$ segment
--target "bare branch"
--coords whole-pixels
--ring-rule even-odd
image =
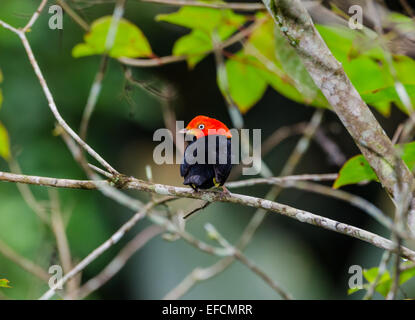
[[[278,183],[282,184],[294,181],[334,181],[339,176],[336,172],[331,174],[312,174],[296,175],[279,177],[263,178],[253,178],[244,180],[228,182],[226,185],[229,188],[238,188],[257,185],[258,184],[278,184]]]
[[[55,293],[56,289],[64,285],[67,281],[71,279],[80,272],[92,262],[98,258],[103,253],[115,244],[118,243],[123,236],[140,220],[145,217],[148,211],[156,205],[161,203],[168,198],[164,198],[157,203],[151,202],[145,206],[142,210],[138,212],[126,223],[115,233],[106,241],[92,252],[62,278],[39,299],[43,300],[47,300],[51,298]]]
[[[28,23],[26,25],[22,30],[23,33],[25,33],[30,30],[30,29],[34,24],[38,18],[40,14],[45,6],[47,2],[47,0],[42,0],[42,1],[38,8],[32,16]]]
[[[277,129],[262,143],[261,150],[262,155],[268,154],[272,150],[284,140],[292,136],[297,135],[303,134],[307,126],[307,122],[302,122],[293,125],[289,125],[281,127]]]
[[[68,273],[72,268],[72,258],[66,233],[66,228],[63,219],[58,196],[56,189],[49,189],[49,194],[51,201],[51,224],[52,230],[55,236],[56,241],[59,254],[60,261],[61,261],[64,273]],[[76,297],[75,293],[77,289],[77,282],[72,280],[68,282],[68,288],[67,297],[71,299]]]
[[[84,21],[71,7],[67,4],[65,0],[56,0],[56,1],[64,10],[80,27],[86,31],[89,31],[90,28],[87,22]]]
[[[26,203],[33,211],[39,218],[42,221],[47,225],[50,225],[49,217],[48,217],[46,209],[40,204],[38,202],[34,196],[28,185],[24,184],[17,184],[17,187],[23,199]],[[21,170],[19,164],[14,159],[10,159],[9,164],[10,170],[17,173],[17,174],[21,174]]]
[[[291,295],[281,288],[276,282],[254,263],[250,260],[239,250],[231,245],[216,229],[212,224],[208,224],[204,226],[210,237],[216,240],[224,247],[229,249],[233,253],[233,257],[240,261],[241,263],[245,265],[253,272],[263,279],[265,283],[266,283],[284,299],[286,300],[290,300],[292,299]]]
[[[160,234],[163,229],[156,225],[148,227],[136,235],[118,254],[98,275],[91,279],[82,286],[76,294],[79,299],[83,299],[101,287],[106,283],[116,274],[122,269],[130,258],[149,241],[156,236]]]
[[[384,215],[382,211],[375,206],[370,202],[360,197],[342,190],[334,189],[330,187],[310,182],[292,179],[287,179],[288,177],[283,177],[281,178],[259,178],[227,183],[226,185],[228,188],[232,188],[244,186],[251,186],[259,184],[264,184],[277,185],[286,188],[294,188],[311,192],[335,198],[346,202],[362,210],[367,213],[384,226],[392,231],[396,229],[391,219]],[[410,238],[410,235],[401,234],[401,231],[395,230],[405,238]],[[329,174],[328,178],[332,178]]]
[[[101,90],[104,77],[108,66],[109,54],[113,46],[115,41],[119,23],[124,13],[124,6],[126,0],[117,0],[112,17],[110,26],[108,32],[106,36],[105,45],[105,51],[101,59],[100,66],[90,90],[86,106],[85,107],[81,122],[80,129],[80,136],[82,140],[86,141],[87,132],[90,119],[97,103]]]
[[[2,241],[0,239],[0,253],[4,255],[5,257],[9,259],[28,272],[34,275],[38,278],[47,283],[48,282],[50,277],[49,274],[40,267],[33,262],[19,255]]]
[[[363,299],[366,300],[371,300],[375,291],[376,288],[380,280],[387,269],[386,268],[388,262],[391,256],[391,254],[389,251],[385,251],[382,256],[381,261],[378,268],[378,272],[376,277],[372,283],[370,285]]]
[[[44,77],[39,66],[24,32],[19,30],[12,27],[8,24],[0,20],[0,26],[10,30],[18,35],[21,40],[31,64],[43,90],[52,112],[60,126],[85,150],[111,173],[119,173],[108,163],[93,149],[86,143],[73,131],[62,117],[59,112],[56,105],[53,97],[51,93]]]

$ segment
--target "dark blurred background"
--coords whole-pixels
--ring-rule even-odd
[[[361,298],[360,292],[347,297],[349,266],[356,264],[369,268],[378,265],[382,251],[363,242],[274,214],[269,214],[245,252],[296,298],[326,299]],[[43,93],[17,36],[0,27],[0,68],[5,79],[1,84],[4,100],[0,113],[0,120],[8,129],[13,153],[25,174],[65,178],[86,178],[60,137],[53,135],[55,123]],[[180,186],[182,182],[177,165],[155,165],[151,153],[156,143],[152,141],[153,131],[164,126],[160,102],[140,88],[127,86],[120,63],[112,60],[103,83],[103,89],[90,124],[88,143],[121,172],[145,179],[145,165],[151,165],[155,182]],[[45,11],[28,36],[36,56],[62,115],[73,128],[77,130],[95,74],[99,67],[100,57],[94,56],[76,59],[71,56],[71,49],[82,40],[84,32],[65,15],[63,31],[49,30],[48,15]],[[218,258],[200,252],[183,241],[168,242],[158,236],[132,257],[124,269],[91,297],[102,299],[160,299],[196,267],[213,264]],[[210,56],[190,71],[184,62],[161,67],[134,69],[134,78],[172,84],[178,95],[173,104],[178,119],[186,122],[200,114],[216,117],[231,126],[224,99],[217,86],[214,58]],[[104,241],[131,217],[132,212],[107,199],[97,191],[58,190],[62,208],[68,222],[67,233],[73,257],[79,261]],[[25,203],[14,184],[0,183],[0,239],[22,255],[45,267],[58,262],[53,236]],[[194,286],[183,298],[198,299],[276,299],[276,294],[245,266],[236,262],[219,276]],[[262,100],[244,115],[245,128],[261,128],[263,140],[279,127],[309,120],[315,109],[291,102],[269,88]],[[386,230],[361,211],[344,203],[326,197],[290,189],[283,192],[277,201],[388,236]],[[153,20],[156,14],[175,11],[173,7],[128,0],[125,17],[141,28],[158,56],[170,55],[175,40],[188,30]],[[235,205],[215,203],[193,217],[187,224],[188,231],[208,242],[203,226],[210,221],[230,241],[235,242],[254,213],[253,209]],[[0,278],[7,277],[14,288],[1,291],[11,299],[38,298],[48,287],[0,255]],[[37,6],[37,1],[21,0],[0,0],[0,18],[15,26],[23,26]],[[316,143],[312,142],[309,150],[298,166],[296,173],[331,173],[339,170]],[[357,148],[334,114],[326,110],[322,128],[348,158],[358,153]],[[86,281],[102,270],[128,241],[149,223],[141,222],[119,244],[113,247],[83,272],[82,279]],[[343,189],[361,195],[390,214],[392,210],[390,201],[376,183],[363,186],[351,186]],[[296,136],[285,140],[263,159],[274,173],[278,174],[300,136]],[[87,6],[82,10],[83,18],[89,22],[113,12],[113,3]],[[375,114],[390,136],[405,116],[394,107],[390,119]],[[238,192],[263,197],[269,186],[237,190]],[[47,188],[31,187],[39,200],[48,200]],[[181,200],[172,207],[177,209],[189,207],[191,200]],[[9,171],[8,163],[0,159],[0,171]],[[135,196],[148,200],[148,195],[135,192]],[[415,289],[403,286],[409,293]]]

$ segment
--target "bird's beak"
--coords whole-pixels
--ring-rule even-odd
[[[179,130],[179,133],[190,135],[192,135],[197,136],[198,132],[198,130],[196,129],[189,129],[186,128]]]

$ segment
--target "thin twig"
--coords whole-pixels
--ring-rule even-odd
[[[125,0],[117,0],[113,13],[110,26],[108,32],[106,36],[105,45],[105,51],[101,58],[100,66],[90,90],[87,102],[83,114],[80,127],[80,138],[86,142],[86,139],[89,122],[98,100],[102,87],[102,83],[107,69],[109,57],[110,52],[115,42],[116,37],[119,23],[124,13]]]
[[[37,265],[33,262],[18,254],[12,249],[8,246],[2,241],[0,239],[0,253],[15,263],[23,269],[28,272],[32,274],[43,281],[47,283],[49,281],[50,275],[39,266]]]
[[[230,244],[216,229],[212,224],[208,224],[204,226],[210,237],[216,240],[225,248],[229,249],[233,253],[233,257],[249,268],[250,270],[264,280],[264,282],[280,295],[283,299],[288,300],[292,299],[291,295],[289,294],[283,289],[268,275],[254,263],[249,259],[239,250]]]
[[[0,25],[18,35],[21,40],[27,55],[37,77],[43,90],[49,105],[49,107],[59,124],[76,142],[111,173],[119,173],[106,161],[93,149],[86,143],[73,131],[62,117],[59,112],[56,105],[53,97],[48,86],[39,66],[24,32],[21,31],[12,27],[8,24],[1,20],[0,21]]]
[[[82,19],[66,2],[65,0],[56,0],[56,1],[64,10],[80,27],[86,31],[88,31],[91,29],[90,28],[87,22]]]
[[[253,186],[259,184],[264,184],[277,185],[286,188],[294,188],[311,192],[335,198],[347,202],[356,207],[359,208],[368,214],[381,224],[390,230],[394,230],[403,237],[408,239],[412,237],[411,235],[396,229],[391,219],[388,217],[379,209],[370,202],[365,199],[358,196],[342,190],[334,189],[330,187],[310,182],[303,179],[302,180],[290,179],[290,177],[284,177],[280,178],[276,177],[276,178],[262,178],[251,179],[227,183],[226,186],[229,188],[235,188],[249,186]],[[326,175],[331,181],[335,175]],[[316,175],[321,177],[325,177],[325,175]],[[300,176],[292,176],[295,178]]]
[[[60,261],[61,261],[64,273],[68,273],[72,268],[72,258],[70,249],[66,233],[66,229],[61,210],[57,191],[54,189],[48,189],[51,205],[51,224],[52,230],[55,236],[56,241],[59,254]],[[71,299],[75,299],[77,295],[74,295],[77,290],[77,282],[72,280],[68,282],[68,286],[67,297]]]
[[[204,209],[211,204],[210,202],[206,201],[204,201],[201,205],[187,213],[183,216],[183,219],[187,219],[189,217],[193,214],[199,211]]]
[[[79,134],[80,138],[86,141],[87,134],[89,122],[99,97],[102,86],[102,82],[104,78],[107,69],[109,57],[108,54],[104,54],[101,58],[99,69],[95,76],[93,83],[91,87],[86,106],[85,106],[81,122]]]
[[[24,184],[17,184],[17,187],[23,199],[26,203],[39,218],[41,221],[47,225],[50,225],[49,215],[48,217],[47,211],[36,199],[33,194],[28,185]],[[20,174],[22,173],[19,165],[16,160],[12,158],[9,162],[10,171]]]
[[[297,135],[303,134],[307,126],[307,122],[301,122],[296,124],[284,126],[277,129],[262,143],[261,150],[263,156],[268,153],[272,150],[284,140],[292,136]]]
[[[381,261],[378,268],[378,272],[375,279],[374,280],[370,285],[363,299],[366,300],[371,300],[375,292],[378,283],[387,269],[386,268],[388,262],[390,258],[391,254],[389,251],[385,251],[382,256]]]
[[[413,18],[415,17],[414,9],[408,4],[407,0],[399,0],[402,6],[408,14],[410,16]]]
[[[30,30],[30,29],[34,24],[38,18],[40,14],[45,6],[47,2],[47,0],[42,0],[42,1],[38,8],[32,16],[28,23],[26,25],[21,31],[24,33],[25,33]]]
[[[91,279],[82,286],[76,294],[79,299],[84,299],[93,292],[97,290],[110,280],[110,279],[122,269],[130,258],[149,241],[153,238],[161,233],[163,229],[156,225],[151,225],[153,226],[148,227],[136,235],[117,255],[98,275]]]
[[[228,182],[226,185],[229,188],[238,188],[252,186],[259,184],[278,184],[278,183],[282,184],[294,181],[333,181],[337,179],[338,175],[337,173],[332,173],[330,174],[311,174],[297,175],[277,177],[265,178],[253,178],[244,180]]]
[[[47,300],[51,298],[55,293],[56,289],[64,285],[67,281],[71,279],[86,267],[100,256],[107,250],[114,245],[119,242],[128,231],[140,220],[145,217],[148,211],[156,205],[161,203],[168,198],[164,198],[157,203],[155,202],[151,202],[145,206],[142,210],[138,212],[126,223],[115,233],[106,241],[92,252],[62,278],[52,287],[39,299],[43,300]]]

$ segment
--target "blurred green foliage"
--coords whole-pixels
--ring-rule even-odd
[[[139,28],[125,19],[121,19],[118,24],[113,46],[109,52],[109,56],[114,58],[123,57],[148,57],[152,55],[152,52],[149,43]],[[79,44],[74,47],[72,54],[75,58],[91,55],[106,53],[106,41],[113,17],[110,16],[97,19],[91,26],[91,30],[84,36],[85,43]]]
[[[389,271],[385,269],[385,272],[380,276],[375,288],[376,292],[380,293],[385,299],[391,289],[393,281]],[[379,272],[379,267],[375,267],[370,269],[363,271],[364,278],[369,282],[363,285],[363,289],[368,290],[370,285],[377,279]],[[401,272],[400,277],[400,285],[401,285],[415,277],[415,268],[410,268]],[[355,288],[353,289],[349,289],[348,293],[352,294],[362,289]],[[407,262],[402,264],[402,267],[408,266],[411,264]]]
[[[0,287],[7,288],[11,288],[9,285],[10,281],[9,281],[6,279],[0,279]]]
[[[350,184],[354,184],[359,183],[365,181],[377,181],[376,175],[365,158],[361,155],[357,155],[346,162],[340,170],[339,175],[334,184],[333,187],[336,188]],[[414,169],[415,161],[415,142],[407,143],[407,144],[396,147],[401,152],[401,156],[404,161],[410,170]],[[391,167],[392,171],[394,169]]]
[[[229,120],[216,76],[213,58],[205,52],[213,49],[212,37],[215,32],[222,41],[228,39],[251,18],[257,25],[244,46],[228,52],[226,63],[230,94],[245,115],[246,128],[261,128],[265,138],[281,126],[308,120],[312,110],[299,104],[328,108],[327,102],[283,38],[275,35],[273,23],[265,14],[247,17],[230,11],[186,7],[178,10],[146,3],[128,2],[121,28],[125,32],[118,33],[111,56],[143,56],[186,55],[190,70],[181,64],[152,69],[134,69],[134,76],[158,86],[173,85],[178,97],[173,103],[178,119],[189,120],[199,113]],[[345,237],[274,215],[268,216],[245,253],[264,268],[271,277],[298,298],[345,298],[347,293],[347,272],[349,264],[375,265],[381,253],[378,249]],[[47,107],[47,103],[18,38],[9,31],[0,28],[0,67],[4,74],[2,89],[4,99],[0,117],[9,133],[0,124],[0,155],[7,159],[9,149],[26,174],[64,178],[85,178],[59,136],[53,134],[55,122]],[[128,84],[119,63],[113,59],[103,82],[103,88],[90,127],[88,142],[107,160],[123,173],[145,178],[144,166],[151,163],[155,182],[182,185],[177,165],[155,166],[152,157],[154,129],[164,126],[160,100],[149,94]],[[29,40],[62,115],[74,129],[78,127],[90,88],[99,66],[100,56],[87,56],[104,52],[106,34],[110,21],[107,17],[114,8],[112,3],[80,8],[79,12],[93,28],[87,35],[65,14],[63,31],[49,30],[46,10],[28,35]],[[196,267],[207,266],[219,260],[195,249],[182,241],[168,242],[158,237],[137,253],[120,273],[94,294],[92,298],[161,298]],[[406,112],[392,89],[394,83],[382,51],[367,35],[319,25],[319,30],[363,97],[383,115],[391,115],[390,128],[404,116],[390,109],[392,102]],[[94,191],[59,190],[59,198],[67,228],[67,235],[74,262],[80,261],[110,236],[133,214]],[[50,230],[39,221],[14,184],[0,183],[0,239],[21,255],[47,269],[59,261],[55,240]],[[235,263],[217,277],[198,285],[183,297],[194,299],[275,299],[275,293],[256,276],[240,264]],[[207,221],[213,224],[232,242],[236,241],[253,214],[251,209],[233,205],[215,203],[188,221],[187,231],[208,242],[203,226]],[[332,200],[297,192],[282,194],[279,201],[360,226],[375,229],[379,227],[356,210]],[[14,287],[0,292],[12,299],[38,298],[48,286],[0,254],[0,275],[12,281]],[[23,26],[36,7],[36,3],[28,0],[2,0],[0,4],[0,18],[15,26]],[[84,281],[96,275],[147,222],[143,222],[133,229],[128,236],[88,267],[81,276]],[[298,172],[330,172],[337,169],[328,162],[326,155],[313,146],[299,167]],[[297,140],[290,137],[264,158],[274,173],[279,172]],[[393,61],[399,77],[412,97],[414,62],[411,58],[398,56]],[[341,129],[332,129],[331,133],[349,156],[357,152],[348,134]],[[378,195],[379,187],[371,185],[358,190],[388,210],[391,205]],[[30,187],[37,200],[45,204],[50,200],[46,187]],[[170,205],[173,210],[185,210],[192,205],[192,200],[181,200]],[[237,191],[262,196],[268,191],[264,186]],[[337,118],[330,114],[326,121],[327,127],[338,128]],[[0,160],[0,171],[9,171],[8,162]],[[147,200],[149,195],[132,192],[133,196]]]

